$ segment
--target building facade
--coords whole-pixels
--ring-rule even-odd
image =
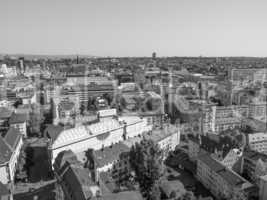
[[[0,137],[0,149],[1,153],[0,158],[0,181],[4,184],[13,183],[15,175],[16,167],[18,160],[19,155],[23,144],[22,136],[17,129],[11,128],[10,128],[4,137],[5,138]]]
[[[197,161],[197,177],[202,184],[208,189],[209,189],[214,196],[219,199],[230,199],[234,196],[236,192],[244,192],[245,189],[252,187],[252,184],[251,184],[246,180],[233,171],[228,168],[227,168],[219,162],[212,158],[211,157],[211,156],[207,154],[199,157]]]

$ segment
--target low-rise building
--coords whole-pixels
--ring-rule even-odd
[[[5,137],[0,137],[0,181],[4,184],[13,183],[17,164],[19,155],[23,144],[22,136],[18,130],[14,128],[10,128],[4,136]]]
[[[111,147],[106,147],[102,149],[95,151],[94,152],[95,173],[96,175],[95,179],[98,183],[99,179],[99,176],[101,172],[110,172],[112,177],[115,181],[121,182],[124,180],[126,180],[129,175],[130,171],[129,154],[130,148],[121,142],[118,143],[110,146]]]
[[[13,113],[10,118],[9,121],[10,128],[11,127],[18,129],[23,136],[26,137],[27,135],[27,125],[28,115],[24,113]]]
[[[5,107],[0,107],[0,124],[2,127],[6,127],[8,123],[8,121],[12,114],[12,110],[9,109]]]
[[[44,134],[49,138],[51,138],[51,143],[50,148],[52,155],[52,163],[59,152],[66,150],[71,150],[75,153],[80,153],[85,151],[90,148],[96,150],[103,148],[127,139],[141,135],[145,132],[152,130],[152,126],[148,124],[146,119],[142,119],[138,117],[130,116],[121,116],[123,117],[114,118],[107,120],[97,122],[90,125],[84,125],[73,128],[62,130],[55,133],[52,129],[46,130]]]
[[[245,174],[248,178],[249,180],[258,185],[259,185],[259,180],[261,175],[262,176],[267,175],[267,155],[254,151],[244,151],[242,159],[241,168],[241,173]]]
[[[130,138],[127,140],[123,141],[123,143],[127,145],[129,148],[135,144],[136,143],[138,143],[144,138],[148,140],[152,140],[154,143],[158,144],[159,148],[163,151],[163,159],[165,159],[170,151],[174,151],[176,146],[180,144],[180,128],[173,125],[171,125],[167,124],[169,125],[164,125],[162,129],[154,129],[143,134],[142,137],[138,137]]]
[[[248,145],[251,150],[266,154],[267,156],[267,133],[259,132],[261,133],[254,133],[248,134]]]
[[[219,199],[223,198],[227,199],[231,199],[235,194],[236,193],[244,193],[246,189],[251,188],[252,184],[236,173],[211,157],[208,153],[199,157],[197,161],[197,177],[202,184],[208,189],[209,189],[214,196]]]
[[[91,180],[90,175],[90,171],[86,168],[83,167],[82,163],[79,162],[73,152],[69,151],[64,151],[59,154],[54,164],[55,173],[58,180],[62,187],[63,191],[64,191],[66,200],[87,200],[92,199],[95,195],[100,195],[100,191],[98,186]]]

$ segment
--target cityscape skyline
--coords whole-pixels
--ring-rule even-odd
[[[249,1],[215,1],[207,0],[203,2],[187,1],[168,1],[168,3],[159,1],[122,1],[118,0],[110,2],[100,1],[52,1],[2,1],[0,3],[1,10],[0,14],[1,34],[0,40],[1,46],[1,53],[6,54],[62,55],[89,55],[102,57],[106,56],[115,57],[136,57],[151,56],[151,52],[156,52],[160,56],[184,56],[223,57],[236,56],[265,57],[265,51],[263,47],[267,45],[266,35],[267,31],[265,24],[267,3],[259,0],[257,3]]]

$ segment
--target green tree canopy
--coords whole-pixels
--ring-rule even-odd
[[[133,170],[135,172],[136,180],[139,184],[141,192],[146,199],[151,200],[157,199],[157,197],[155,197],[155,191],[158,191],[158,188],[157,183],[160,179],[162,176],[164,171],[163,164],[163,155],[161,150],[160,150],[158,145],[156,144],[151,140],[149,140],[143,139],[139,144],[137,143],[131,148],[130,153],[130,163]],[[160,192],[156,193],[160,195]]]

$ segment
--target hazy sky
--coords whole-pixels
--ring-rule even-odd
[[[151,56],[152,51],[156,51],[158,56],[267,56],[267,0],[262,0],[0,0],[0,53],[58,54],[88,54],[98,56]]]

